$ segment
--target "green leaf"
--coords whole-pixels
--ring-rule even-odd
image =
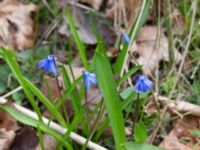
[[[117,150],[121,150],[123,149],[122,146],[125,142],[126,140],[125,134],[125,130],[122,112],[120,105],[120,99],[117,91],[117,87],[115,82],[113,76],[110,64],[108,61],[108,59],[98,52],[96,52],[95,56],[94,67],[98,82],[99,87],[103,97],[104,98],[109,117],[112,130],[114,137],[115,142]]]
[[[136,66],[131,69],[124,75],[123,76],[119,81],[118,86],[122,84],[126,79],[127,81],[127,77],[128,78],[133,74],[138,71],[142,68],[142,65],[137,65],[139,66]]]
[[[27,87],[24,82],[24,80],[19,68],[15,59],[15,55],[14,55],[13,51],[10,51],[4,48],[0,48],[0,55],[2,55],[4,60],[5,60],[8,65],[15,76],[22,87],[24,91],[24,93],[25,93],[33,108],[36,112],[38,116],[40,121],[42,121],[41,113],[39,108],[36,103],[34,98],[33,98],[32,94]]]
[[[84,67],[87,71],[89,69],[88,64],[88,63],[85,51],[85,47],[81,40],[80,39],[77,31],[72,17],[69,10],[65,7],[65,13],[68,20],[69,25],[73,36],[77,45],[79,52],[81,58],[83,62]]]
[[[136,123],[136,124],[134,128],[134,133],[135,141],[141,143],[145,143],[145,142],[147,138],[147,131],[146,127],[143,122],[140,122]]]
[[[200,137],[200,131],[198,130],[193,130],[189,133],[194,136]]]
[[[138,143],[134,142],[127,142],[126,144],[125,142],[124,148],[125,146],[126,150],[165,150],[165,149],[151,145]]]
[[[63,117],[60,112],[59,112],[55,106],[55,105],[52,104],[37,87],[28,80],[25,78],[24,77],[24,81],[23,81],[28,88],[35,94],[38,98],[48,109],[58,121],[62,126],[66,127],[66,123]]]

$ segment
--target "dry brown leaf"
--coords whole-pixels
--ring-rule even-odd
[[[9,148],[15,137],[15,132],[13,130],[7,131],[6,130],[1,128],[0,131],[0,150],[9,150]]]
[[[90,16],[87,11],[84,10],[78,7],[74,7],[76,6],[72,7],[71,11],[75,24],[78,33],[81,40],[82,41],[87,44],[92,45],[93,45],[97,44],[97,40],[92,30],[91,22],[90,19],[91,19]],[[103,40],[105,42],[106,46],[114,45],[114,43],[116,39],[116,34],[113,28],[109,25],[104,22],[106,21],[102,21],[102,17],[100,20],[98,16],[94,15],[93,18],[93,23],[94,21],[96,31],[98,32],[100,36]],[[62,36],[71,37],[71,33],[69,32],[70,30],[68,25],[68,21],[66,18],[65,14],[63,14],[63,20],[58,30],[59,32]]]
[[[184,16],[182,15],[178,9],[174,9],[174,11],[172,13],[173,30],[173,34],[176,35],[182,35],[184,33],[186,25],[186,21]]]
[[[43,139],[44,149],[47,150],[56,150],[57,145],[57,141],[51,137],[45,134],[43,135]],[[40,144],[34,149],[37,150],[41,150],[41,148]]]
[[[28,126],[24,126],[17,134],[12,145],[11,144],[10,150],[32,150],[37,146],[39,142],[38,140],[37,131],[36,131],[32,128]]]
[[[104,0],[79,0],[79,2],[88,4],[89,5],[93,8],[97,10],[99,10],[103,1]]]
[[[173,114],[182,113],[194,116],[200,117],[200,106],[198,105],[193,104],[186,101],[177,100],[177,101],[172,100],[167,98],[168,97],[158,96],[157,95],[157,99],[160,106],[163,107],[167,106],[169,111]],[[146,112],[150,114],[155,113],[157,112],[156,103],[155,105],[154,101],[149,101],[149,102],[146,107],[145,110]]]
[[[142,28],[136,40],[136,44],[134,43],[131,48],[131,51],[130,51],[132,55],[137,55],[137,57],[136,59],[138,63],[143,65],[143,68],[142,68],[145,73],[148,74],[154,71],[156,67],[161,60],[169,61],[169,57],[168,46],[169,48],[168,40],[165,36],[163,32],[164,31],[161,31],[160,44],[160,49],[156,48],[157,32],[157,27],[155,26],[146,26]],[[175,59],[176,63],[180,61],[182,56],[175,48]]]
[[[0,129],[12,130],[15,131],[19,129],[18,125],[17,124],[17,120],[7,113],[1,109],[0,110]],[[12,108],[12,103],[13,102],[9,101],[3,104],[0,105],[7,106],[11,106]]]
[[[54,77],[50,77],[46,75],[44,75],[42,84],[41,89],[43,93],[46,97],[48,97],[51,102],[55,102],[56,100],[60,98],[59,87],[58,87],[56,79]]]
[[[196,145],[195,149],[198,150],[200,149],[200,146],[195,144],[199,143],[198,142],[198,137],[196,137],[190,134],[191,131],[194,130],[199,130],[200,122],[200,118],[198,117],[194,117],[188,116],[183,119],[179,119],[174,121],[173,124],[173,128],[169,133],[164,139],[161,143],[160,146],[169,150],[191,150],[195,147],[193,146]],[[184,144],[179,141],[185,141],[188,142]]]
[[[36,5],[32,4],[24,4],[20,2],[17,0],[3,0],[0,4],[0,46],[5,46],[12,45],[13,48],[19,50],[23,50],[31,47],[34,45],[35,27],[32,17],[33,14],[36,13],[37,9]]]

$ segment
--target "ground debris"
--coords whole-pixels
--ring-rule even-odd
[[[0,46],[5,46],[12,45],[13,48],[17,50],[23,50],[29,48],[33,46],[35,41],[35,24],[32,17],[37,10],[37,6],[33,4],[24,4],[20,2],[17,0],[3,0],[0,4]]]

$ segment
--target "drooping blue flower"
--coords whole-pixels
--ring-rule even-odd
[[[147,76],[143,75],[138,75],[138,79],[136,81],[135,88],[134,88],[137,94],[138,93],[145,93],[152,88],[153,84],[153,82],[148,79]]]
[[[48,73],[52,72],[54,76],[57,76],[57,72],[55,64],[55,59],[56,59],[54,55],[50,55],[46,57],[38,63],[38,69],[44,68],[45,72]]]
[[[122,37],[123,41],[127,44],[130,44],[130,40],[126,32],[122,32]]]
[[[86,71],[83,71],[83,75],[85,87],[87,91],[91,88],[90,87],[91,82],[95,85],[97,85],[97,81],[96,76],[94,73],[90,73]]]

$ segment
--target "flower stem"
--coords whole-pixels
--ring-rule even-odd
[[[138,92],[137,94],[137,98],[135,106],[135,112],[134,117],[133,126],[136,122],[137,123],[139,115],[140,107],[140,100],[139,102],[140,97],[139,99],[140,94]]]

